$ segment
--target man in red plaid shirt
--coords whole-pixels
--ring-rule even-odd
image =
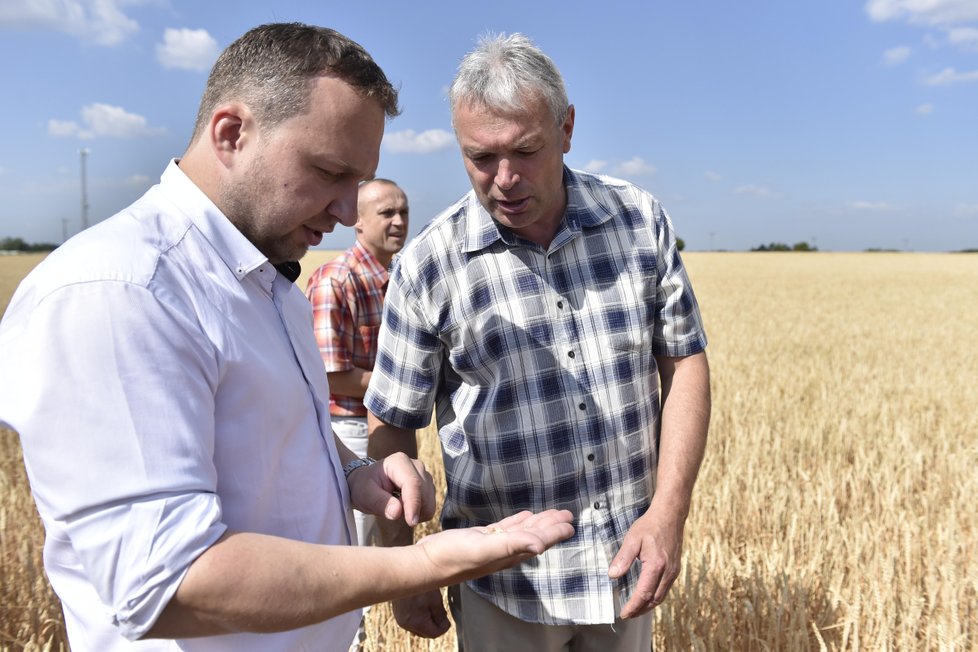
[[[313,307],[314,331],[325,366],[330,388],[330,413],[333,430],[346,446],[360,458],[367,457],[367,411],[362,401],[369,382],[377,351],[377,337],[380,327],[391,259],[405,245],[409,220],[408,200],[404,192],[391,180],[374,178],[361,184],[358,194],[358,217],[354,228],[358,237],[353,246],[315,271],[308,281],[306,293]],[[380,540],[375,517],[355,510],[354,514],[359,545],[369,545]],[[360,651],[366,636],[362,621],[350,650]]]
[[[367,455],[367,411],[362,401],[374,365],[388,279],[388,268],[393,257],[405,244],[410,219],[407,196],[394,182],[386,179],[374,179],[365,182],[359,187],[355,243],[338,257],[317,269],[308,280],[306,294],[313,306],[314,330],[327,373],[330,390],[330,412],[333,429],[347,447],[361,458]],[[375,518],[357,511],[355,517],[360,545],[371,545],[376,535]]]

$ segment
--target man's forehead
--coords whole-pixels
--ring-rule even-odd
[[[407,198],[405,193],[395,183],[387,181],[368,181],[362,184],[359,191],[359,201],[363,203],[368,203],[374,205],[377,209],[381,209],[403,203],[407,204]]]

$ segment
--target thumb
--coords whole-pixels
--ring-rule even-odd
[[[621,577],[626,573],[638,556],[639,550],[638,546],[632,543],[632,540],[627,535],[621,547],[610,564],[608,575],[613,579],[617,579]]]

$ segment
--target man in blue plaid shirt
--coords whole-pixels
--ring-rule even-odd
[[[434,408],[447,475],[443,528],[486,525],[513,511],[563,507],[575,513],[576,536],[520,566],[454,588],[449,595],[462,649],[467,650],[649,650],[653,608],[662,602],[679,573],[684,525],[707,437],[710,396],[705,332],[668,216],[655,197],[629,183],[568,169],[562,159],[570,149],[575,114],[555,64],[523,35],[486,37],[462,62],[450,91],[453,124],[473,190],[438,216],[406,248],[391,274],[376,365],[365,402],[371,414],[370,451],[376,457],[400,450],[416,456],[415,429],[426,426]],[[395,616],[403,627],[422,636],[439,636],[450,627],[439,593],[434,592],[394,603]],[[410,543],[411,532],[386,532],[389,545]]]

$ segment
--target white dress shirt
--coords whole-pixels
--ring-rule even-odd
[[[135,641],[152,627],[194,560],[229,528],[324,544],[350,544],[352,528],[348,491],[331,433],[326,375],[312,330],[310,306],[302,292],[282,276],[172,161],[157,185],[129,208],[80,234],[52,253],[19,287],[0,326],[0,421],[19,432],[31,486],[46,532],[44,564],[53,587],[61,599],[73,652],[129,650],[280,651],[346,649],[361,615],[355,611],[320,624],[280,634],[239,634],[173,641]]]

